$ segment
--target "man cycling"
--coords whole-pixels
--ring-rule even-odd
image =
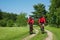
[[[29,28],[30,30],[30,34],[33,34],[33,29],[34,19],[30,16],[28,19]]]
[[[46,21],[44,16],[41,16],[38,21],[38,22],[40,26],[40,30],[41,28],[42,33],[44,33],[44,25]]]

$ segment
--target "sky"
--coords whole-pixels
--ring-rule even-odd
[[[33,5],[40,3],[44,4],[47,11],[48,11],[50,3],[50,0],[0,0],[0,9],[5,12],[15,13],[20,14],[18,13],[24,12],[28,14],[26,15],[31,15],[33,13],[30,13],[34,11]]]

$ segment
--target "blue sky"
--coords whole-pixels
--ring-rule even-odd
[[[19,14],[21,12],[26,12],[29,16],[33,10],[34,11],[33,5],[36,4],[41,3],[45,5],[46,6],[46,10],[48,10],[50,4],[50,0],[0,0],[0,9],[5,12],[11,12]]]

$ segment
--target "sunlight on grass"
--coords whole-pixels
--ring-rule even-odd
[[[50,31],[54,34],[54,36],[53,40],[60,40],[60,28],[53,27],[47,26],[46,29]]]
[[[36,35],[36,36],[31,39],[32,40],[43,40],[47,37],[47,33],[43,34],[41,33],[40,28],[39,26],[34,27],[40,32]]]
[[[27,35],[28,33],[28,28],[26,27],[0,27],[0,40],[13,40],[18,38],[21,39],[23,35]]]

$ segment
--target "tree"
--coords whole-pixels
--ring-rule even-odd
[[[42,15],[46,15],[46,12],[44,4],[37,4],[33,6],[34,10],[35,11],[31,13],[34,15],[31,15],[34,19],[35,20],[35,24],[39,25],[38,24],[38,17],[39,19]]]
[[[60,24],[60,8],[57,8],[56,13],[55,11],[56,20],[56,24],[58,28]]]
[[[9,21],[8,19],[6,26],[9,27],[13,27],[14,22],[12,22],[14,21],[10,19]]]
[[[46,12],[44,4],[38,4],[33,6],[35,11],[31,13],[34,14],[32,16],[35,18],[39,18],[41,16],[46,14]]]
[[[0,21],[2,18],[2,10],[0,8]]]
[[[9,27],[13,26],[11,25],[15,23],[17,14],[12,13],[4,12],[0,10],[0,26],[7,27],[5,26],[9,26]],[[8,24],[9,25],[7,25],[7,24]]]
[[[50,9],[50,16],[51,20],[50,18],[51,22],[50,20],[51,24],[57,25],[58,28],[60,24],[59,25],[60,21],[59,23],[60,17],[60,0],[51,0],[51,5],[49,11]]]
[[[0,26],[5,27],[7,23],[5,22],[7,22],[6,19],[2,19],[4,20],[0,20]]]
[[[19,13],[21,14],[17,16],[17,18],[16,22],[17,26],[26,26],[27,24],[27,22],[26,13]]]

